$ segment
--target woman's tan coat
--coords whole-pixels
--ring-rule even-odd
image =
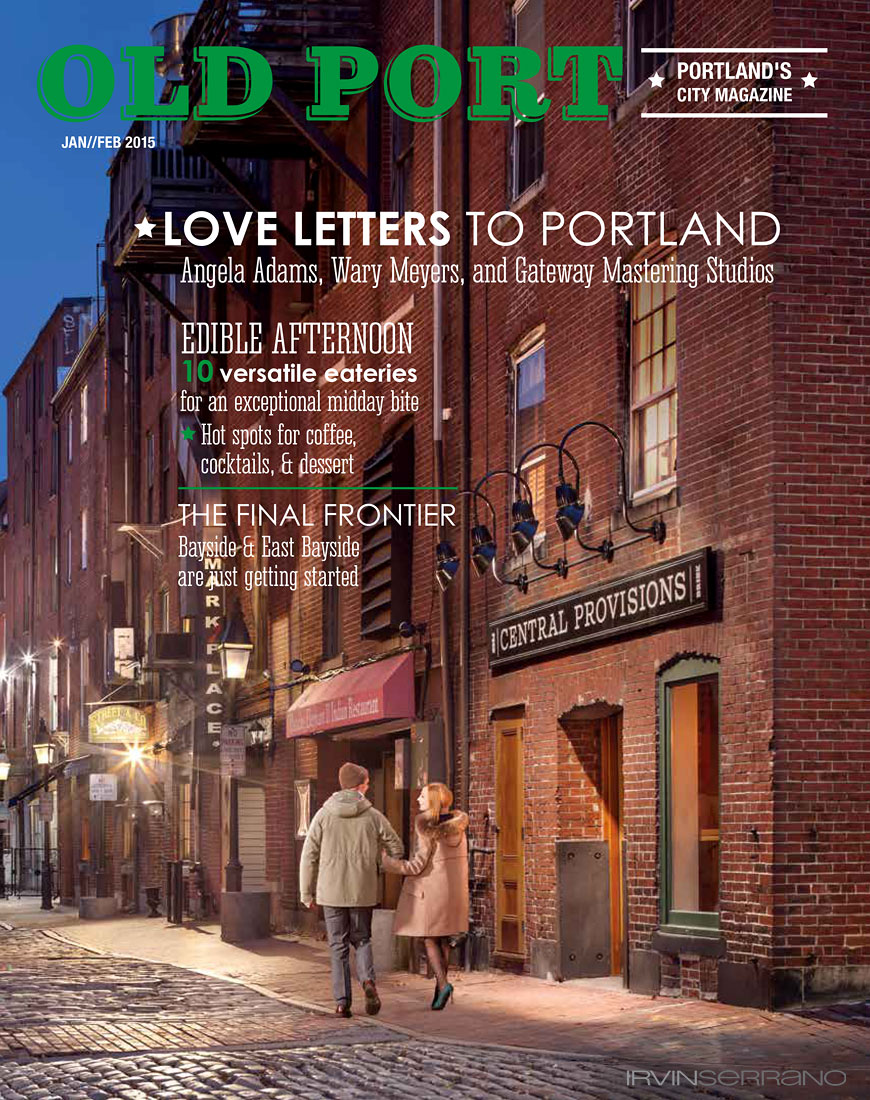
[[[418,815],[415,821],[416,848],[411,860],[398,860],[385,855],[382,859],[383,868],[388,872],[405,874],[394,922],[394,933],[402,935],[420,937],[435,937],[459,934],[468,931],[468,858],[467,841],[468,815],[454,810],[445,822],[432,822],[425,813]]]

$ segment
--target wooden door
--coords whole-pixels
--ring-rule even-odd
[[[496,722],[495,726],[496,748],[496,780],[495,797],[497,834],[496,845],[496,951],[504,955],[524,956],[524,829],[523,738],[522,723],[518,720]]]
[[[622,842],[623,838],[622,813],[621,720],[618,715],[601,720],[600,727],[603,827],[603,838],[608,844],[609,871],[611,966],[610,974],[621,974],[623,965],[624,905],[623,892]]]

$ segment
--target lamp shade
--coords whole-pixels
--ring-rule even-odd
[[[11,762],[5,752],[0,752],[0,783],[4,783],[8,778],[11,768]]]
[[[563,481],[556,486],[556,522],[563,540],[571,538],[575,533],[585,513],[585,507],[579,500],[578,495],[574,487]]]
[[[524,499],[518,499],[513,502],[512,509],[512,541],[516,552],[521,553],[526,550],[531,543],[537,531],[539,525],[530,502]]]
[[[249,661],[253,646],[241,609],[240,602],[236,599],[232,613],[226,621],[224,630],[217,648],[220,656],[223,679],[241,680],[245,678]]]
[[[497,549],[495,541],[488,527],[480,524],[474,526],[471,531],[472,547],[471,556],[473,568],[479,577],[484,575],[496,557]]]
[[[436,580],[441,590],[445,592],[459,570],[459,559],[453,546],[448,542],[444,541],[439,543],[436,548]]]
[[[36,761],[39,766],[46,766],[52,764],[53,746],[50,741],[41,741],[35,743],[33,747],[36,758]]]

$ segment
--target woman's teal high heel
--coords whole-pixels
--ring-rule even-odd
[[[437,995],[432,1005],[432,1010],[439,1011],[445,1008],[453,992],[453,986],[448,982]]]

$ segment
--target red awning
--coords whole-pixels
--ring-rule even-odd
[[[288,709],[286,717],[286,736],[291,738],[344,728],[400,719],[413,720],[415,715],[414,662],[412,653],[407,652],[347,671],[310,685]]]

